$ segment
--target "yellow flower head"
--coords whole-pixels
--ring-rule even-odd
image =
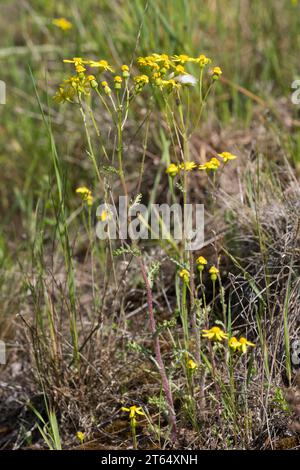
[[[246,353],[247,352],[247,348],[248,346],[255,347],[255,344],[249,341],[244,337],[241,337],[239,340],[240,345],[239,349],[242,353]]]
[[[114,72],[113,68],[110,66],[106,60],[100,60],[96,61],[92,60],[89,60],[88,63],[91,66],[89,67],[99,68],[100,71],[107,71]]]
[[[52,20],[52,24],[56,26],[62,30],[65,31],[70,30],[72,27],[72,23],[66,19],[62,17],[61,18],[57,18]]]
[[[220,343],[223,339],[227,339],[228,335],[222,330],[217,326],[215,326],[208,330],[202,330],[202,337],[207,338],[210,340],[220,341]]]
[[[214,67],[212,71],[213,73],[213,79],[215,80],[219,79],[219,78],[222,74],[223,73],[220,67],[216,66],[218,67]]]
[[[179,170],[179,168],[176,164],[172,163],[167,167],[166,172],[166,173],[172,177],[174,177],[178,174]]]
[[[121,410],[122,411],[127,412],[129,413],[129,417],[132,426],[136,426],[136,417],[137,413],[139,415],[145,416],[145,414],[142,409],[142,407],[138,407],[134,405],[128,408],[126,407],[122,407]]]
[[[172,58],[174,62],[179,62],[180,64],[184,64],[192,59],[187,55],[185,54],[181,54],[179,55],[174,55]]]
[[[181,269],[179,272],[179,276],[182,278],[185,283],[188,283],[189,282],[190,274],[188,270],[186,269]]]
[[[142,88],[147,84],[149,83],[149,77],[147,75],[143,74],[144,75],[139,75],[134,77],[134,81],[136,86],[136,89],[140,90]]]
[[[102,88],[103,86],[104,92],[108,95],[112,94],[111,93],[111,89],[106,81],[102,81],[101,84]]]
[[[66,63],[71,63],[75,65],[75,67],[82,65],[82,64],[86,64],[88,62],[84,60],[80,57],[75,57],[71,59],[64,59],[63,62]]]
[[[87,70],[86,69],[85,66],[84,66],[80,64],[80,65],[75,66],[76,71],[78,74],[83,73]]]
[[[76,189],[76,193],[80,195],[82,199],[82,201],[87,203],[90,207],[92,205],[93,201],[93,197],[91,191],[86,187],[80,187]]]
[[[223,152],[217,155],[219,156],[219,157],[223,159],[224,163],[226,163],[230,160],[233,160],[237,158],[238,157],[234,155],[229,152]]]
[[[199,271],[201,272],[203,271],[206,264],[207,264],[207,260],[202,256],[200,256],[196,259],[196,263]]]
[[[219,270],[214,266],[213,266],[209,269],[209,273],[212,281],[216,281],[217,277],[217,275],[219,272]]]
[[[183,163],[179,165],[180,169],[184,170],[185,171],[190,171],[197,167],[196,163],[194,162],[187,162]]]
[[[128,66],[124,64],[123,66],[122,64],[121,71],[122,69],[122,74],[124,78],[128,78],[129,76],[129,68]]]
[[[80,443],[83,444],[85,438],[85,434],[83,432],[79,431],[76,434],[76,436]]]
[[[212,170],[210,171],[215,171],[220,167],[220,163],[218,159],[214,157],[213,158],[204,164],[199,165],[199,169],[201,170],[205,170],[207,171]]]
[[[196,370],[198,367],[198,365],[192,360],[194,359],[188,359],[187,362],[187,368],[192,371]]]
[[[229,347],[234,351],[235,351],[241,347],[241,343],[238,341],[236,337],[231,337],[228,342]]]
[[[185,67],[181,65],[177,65],[175,68],[176,73],[181,74],[185,74],[187,73],[184,68]]]
[[[121,89],[122,81],[122,77],[118,75],[117,74],[114,78],[114,86],[116,90],[117,90]]]
[[[211,59],[207,57],[203,54],[201,54],[196,60],[198,64],[199,62],[200,67],[203,67],[208,64],[211,63]]]

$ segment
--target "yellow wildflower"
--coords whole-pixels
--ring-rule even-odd
[[[172,177],[174,177],[178,174],[179,168],[176,164],[172,163],[167,167],[166,172],[168,174]]]
[[[62,17],[61,18],[57,18],[52,20],[52,24],[56,26],[62,30],[65,31],[70,30],[72,27],[72,23],[66,19]]]
[[[79,440],[80,444],[83,444],[85,438],[85,434],[83,432],[79,431],[76,434],[77,439]]]
[[[85,202],[90,206],[92,205],[93,201],[93,197],[91,191],[86,187],[80,187],[76,189],[76,192],[78,195],[79,193],[81,197],[83,202]]]
[[[214,157],[213,158],[204,164],[199,165],[199,169],[201,170],[205,170],[209,171],[210,170],[215,171],[220,167],[220,163],[218,159]]]
[[[238,341],[236,337],[231,337],[228,342],[229,347],[234,351],[235,351],[241,347],[241,343]]]
[[[248,346],[255,347],[255,344],[249,341],[244,337],[241,337],[239,340],[240,345],[239,347],[239,351],[243,352],[241,353],[245,353],[247,352],[247,348]]]
[[[83,73],[87,70],[86,69],[83,65],[80,64],[80,65],[75,66],[76,71],[78,74]]]
[[[188,359],[187,361],[187,365],[188,369],[190,369],[192,371],[196,370],[198,367],[198,365],[192,360],[194,359]]]
[[[172,58],[174,62],[179,62],[180,64],[184,64],[192,59],[187,55],[185,54],[181,54],[179,55],[174,55]]]
[[[202,256],[200,256],[196,259],[196,263],[201,265],[205,265],[207,264],[207,260]]]
[[[80,65],[85,64],[88,62],[79,57],[75,57],[71,59],[64,59],[63,62],[66,63],[71,63],[75,65],[75,67],[79,66]]]
[[[190,171],[197,167],[196,163],[194,162],[185,162],[179,165],[180,169],[184,170],[185,171]]]
[[[107,82],[106,81],[102,81],[101,84],[102,88],[103,86],[104,92],[108,95],[112,94],[111,93],[111,88],[109,87]]]
[[[233,160],[237,158],[238,157],[234,155],[229,152],[225,152],[227,151],[223,152],[217,155],[219,156],[219,157],[223,159],[224,163],[226,163],[230,160]]]
[[[139,75],[134,77],[134,81],[137,89],[141,89],[142,88],[147,84],[149,83],[149,77],[147,75],[143,74],[144,75]]]
[[[198,55],[200,56],[193,61],[197,63],[203,68],[206,65],[210,63],[211,63],[211,59],[207,57],[203,54],[200,54],[202,55]]]
[[[206,264],[207,264],[207,260],[202,256],[200,256],[196,259],[196,263],[199,271],[203,271]]]
[[[209,270],[209,274],[212,276],[210,276],[212,281],[216,281],[217,277],[217,275],[219,272],[219,270],[214,266],[212,266]]]
[[[175,71],[179,74],[185,74],[187,73],[182,65],[178,65],[175,67]]]
[[[114,78],[114,86],[116,90],[117,90],[121,89],[122,81],[122,77],[118,75],[117,74]]]
[[[137,413],[139,415],[145,416],[145,414],[142,409],[142,407],[138,407],[134,405],[128,408],[126,407],[122,407],[121,410],[129,413],[129,418],[131,422],[131,426],[135,427],[136,425],[136,417]]]
[[[215,326],[208,330],[205,330],[207,329],[202,330],[202,337],[207,338],[210,340],[221,341],[224,339],[227,339],[228,335],[222,330],[217,326]]]
[[[179,272],[179,276],[182,278],[185,283],[188,283],[189,282],[190,274],[188,270],[186,269],[181,269]]]
[[[222,74],[223,73],[220,67],[216,66],[218,67],[214,67],[212,73],[213,71],[213,78],[214,80],[218,80],[219,78]]]
[[[113,68],[108,64],[108,61],[104,60],[100,60],[96,61],[92,60],[89,60],[88,63],[91,67],[102,69],[99,71],[107,71],[114,72]]]
[[[124,78],[128,78],[129,76],[129,67],[126,65],[122,65],[121,70],[122,70],[122,74]]]

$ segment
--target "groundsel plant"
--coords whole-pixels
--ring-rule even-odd
[[[71,73],[59,86],[54,99],[57,103],[73,106],[81,115],[87,146],[87,154],[94,170],[95,182],[82,182],[83,186],[74,189],[81,199],[84,222],[90,242],[92,278],[94,279],[94,261],[95,243],[104,243],[107,247],[111,257],[129,255],[136,260],[146,288],[150,330],[153,339],[154,361],[158,369],[165,398],[172,441],[177,439],[177,421],[174,404],[174,388],[163,360],[152,295],[153,281],[149,276],[144,249],[139,240],[119,237],[120,246],[116,247],[111,236],[102,241],[96,240],[92,221],[96,203],[101,205],[101,210],[97,212],[98,223],[108,226],[112,214],[109,208],[121,193],[128,201],[130,207],[137,207],[142,198],[141,189],[147,153],[149,125],[154,107],[158,107],[163,117],[168,134],[163,136],[171,143],[171,149],[163,163],[165,176],[169,190],[168,197],[171,202],[186,205],[190,200],[190,188],[192,175],[206,174],[211,186],[211,200],[214,204],[214,190],[218,172],[237,157],[228,151],[212,154],[207,161],[192,161],[191,156],[191,137],[198,128],[208,99],[223,71],[203,54],[193,58],[186,54],[172,55],[153,53],[144,57],[139,57],[133,65],[113,66],[105,59],[95,60],[78,57],[64,59],[64,63],[71,67]],[[158,229],[164,231],[164,237],[157,237],[157,242],[176,266],[175,284],[182,335],[176,336],[168,329],[174,348],[174,360],[178,360],[186,378],[186,393],[181,397],[183,408],[195,429],[199,429],[198,406],[195,396],[199,391],[204,396],[205,378],[208,372],[215,381],[216,398],[221,408],[221,401],[227,400],[231,415],[236,419],[236,398],[233,371],[235,361],[242,360],[248,349],[255,345],[242,336],[238,339],[223,330],[230,327],[219,268],[219,254],[216,246],[214,259],[208,260],[198,251],[196,260],[184,231],[182,240],[176,241],[158,214]],[[125,141],[126,129],[132,106],[136,109],[141,104],[147,109],[136,134],[144,133],[142,145],[143,150],[139,164],[140,170],[137,185],[129,184],[130,174],[126,174],[130,143]],[[220,357],[230,372],[230,394],[225,391],[217,365]],[[136,414],[143,414],[141,408],[133,406],[122,410],[128,412],[135,447],[137,447],[136,434]],[[209,327],[213,320],[217,297],[221,300],[223,316],[222,328],[216,325]],[[108,144],[95,110],[110,121],[111,131]],[[141,229],[152,231],[146,219],[140,214],[137,219]],[[208,302],[206,291],[212,289],[212,300]],[[116,272],[114,267],[112,273],[116,283]],[[203,285],[208,277],[208,286]],[[60,22],[59,27],[67,26]]]

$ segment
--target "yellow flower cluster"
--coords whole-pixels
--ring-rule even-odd
[[[189,63],[194,64],[198,64],[200,68],[203,68],[211,62],[211,59],[202,54],[197,57],[191,57],[185,54],[170,56],[166,54],[160,54],[154,53],[144,57],[139,57],[137,60],[137,64],[143,74],[139,77],[148,77],[148,82],[143,81],[137,85],[139,85],[137,91],[140,91],[142,87],[149,83],[163,91],[170,92],[181,87],[181,85],[196,85],[197,79],[186,71],[185,65]],[[213,80],[220,76],[222,72],[218,66],[213,69],[212,76]]]
[[[113,68],[109,64],[106,60],[86,60],[80,57],[74,57],[71,59],[64,59],[65,63],[73,64],[77,75],[72,75],[61,83],[55,96],[54,95],[54,100],[59,103],[69,101],[73,101],[78,95],[89,95],[92,88],[98,88],[98,83],[95,76],[87,74],[87,67],[98,69],[99,72],[114,72]],[[121,86],[122,78],[118,76],[114,78],[116,90]],[[108,85],[104,88],[104,92],[109,95],[110,89]],[[124,74],[126,70],[122,69]]]
[[[178,174],[180,170],[189,171],[196,169],[208,171],[217,171],[221,164],[219,160],[215,157],[212,157],[210,160],[203,164],[197,165],[194,161],[182,163],[178,165],[174,163],[169,164],[166,170],[166,172],[169,176],[174,177]],[[238,157],[226,151],[219,154],[218,155],[222,160],[225,165],[229,161],[236,159]]]
[[[170,56],[166,54],[160,54],[154,53],[148,56],[137,58],[137,65],[141,72],[141,74],[134,77],[134,93],[139,93],[146,85],[150,84],[161,91],[168,93],[178,89],[183,85],[195,85],[198,79],[184,68],[188,64],[196,64],[202,69],[212,61],[203,54],[196,57],[191,57],[185,54]],[[58,91],[54,97],[57,102],[73,101],[76,95],[89,95],[91,88],[98,88],[98,83],[96,79],[93,75],[87,75],[87,67],[98,69],[99,73],[106,72],[115,73],[111,65],[105,59],[95,60],[87,60],[80,57],[74,57],[71,59],[64,59],[65,63],[73,64],[76,72],[76,76],[71,76],[60,85]],[[123,87],[122,78],[128,79],[130,75],[128,65],[122,64],[120,75],[114,76],[114,89],[118,91]],[[62,29],[66,30],[73,26],[67,20],[63,18],[58,18],[52,22]],[[215,80],[223,73],[219,67],[214,67],[212,71],[212,79]],[[108,84],[102,87],[106,95],[110,95],[111,90]]]
[[[87,203],[88,206],[91,206],[93,203],[93,199],[92,192],[86,187],[80,187],[76,189],[76,193],[80,195],[82,199],[82,201]]]
[[[181,269],[179,272],[179,276],[183,279],[184,283],[188,284],[190,278],[190,274],[188,270],[186,269]]]
[[[202,330],[202,337],[206,338],[212,341],[222,342],[224,339],[228,339],[228,344],[229,348],[235,352],[236,351],[243,353],[243,354],[247,352],[248,347],[255,347],[255,344],[249,341],[244,337],[239,338],[239,341],[235,336],[228,338],[228,334],[225,333],[222,329],[217,326],[214,326],[208,330],[206,329]]]
[[[70,30],[72,27],[72,23],[66,19],[62,17],[60,18],[56,18],[52,20],[52,24],[58,27],[59,28],[64,31]]]

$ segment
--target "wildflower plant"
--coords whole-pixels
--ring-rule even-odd
[[[153,53],[146,56],[138,57],[134,65],[113,66],[105,59],[88,59],[77,57],[64,59],[64,63],[71,68],[71,73],[59,86],[54,99],[57,103],[73,105],[80,112],[87,142],[87,153],[94,170],[96,188],[79,187],[76,191],[89,211],[88,226],[91,253],[94,254],[94,239],[91,228],[91,210],[95,199],[103,199],[105,205],[113,196],[113,189],[116,185],[115,178],[119,179],[119,187],[127,199],[137,197],[129,186],[126,172],[127,144],[125,140],[125,130],[132,107],[139,104],[141,96],[149,103],[145,119],[140,125],[144,129],[143,152],[140,164],[140,172],[137,194],[140,192],[147,150],[149,124],[153,107],[157,102],[169,133],[168,138],[172,145],[172,161],[168,161],[164,172],[167,179],[172,200],[182,199],[183,204],[188,204],[189,198],[191,176],[200,175],[204,169],[208,176],[213,175],[214,185],[216,173],[236,156],[227,151],[212,155],[206,162],[196,161],[191,158],[190,142],[193,134],[198,128],[210,94],[223,73],[221,67],[212,64],[212,60],[203,54],[193,57],[186,54],[169,55],[164,53]],[[178,305],[183,332],[184,349],[189,359],[185,360],[183,355],[183,367],[187,374],[189,399],[186,404],[189,410],[189,414],[195,416],[197,406],[194,397],[192,377],[203,371],[204,364],[200,368],[201,358],[201,343],[198,317],[199,307],[198,292],[202,298],[205,326],[209,323],[208,308],[204,291],[203,274],[208,262],[210,266],[208,272],[213,283],[214,299],[219,270],[202,256],[198,256],[195,263],[189,248],[190,241],[184,233],[181,245],[175,243],[171,235],[167,239],[167,245],[159,242],[168,255],[175,254],[175,262],[179,265],[177,283],[178,292]],[[168,408],[168,415],[173,440],[176,440],[176,418],[173,401],[173,393],[162,358],[153,307],[152,287],[143,258],[143,253],[136,240],[132,240],[130,248],[124,244],[122,253],[129,252],[137,259],[147,292],[147,303],[156,362],[159,370]],[[113,149],[109,147],[94,111],[95,106],[111,121]],[[203,337],[211,340],[222,341],[228,337],[219,327],[205,330]],[[135,430],[137,408],[133,410],[129,410],[132,430]],[[98,216],[99,220],[104,223],[110,219],[109,211],[103,210]],[[111,240],[107,239],[108,249],[112,258],[114,253]],[[197,105],[196,112],[191,112],[191,96]],[[200,286],[195,277],[195,267],[198,271],[200,276]],[[139,220],[147,227],[147,222],[140,216]],[[194,362],[193,353],[194,344],[196,349]],[[193,424],[197,429],[197,424],[193,417]],[[94,268],[92,259],[92,271],[94,279]],[[162,228],[162,219],[158,223]],[[115,270],[113,272],[116,281]]]

